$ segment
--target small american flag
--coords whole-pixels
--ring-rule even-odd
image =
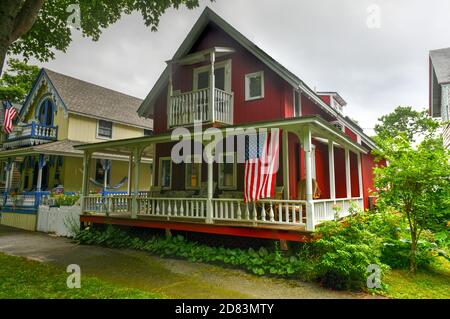
[[[269,198],[274,196],[274,190],[276,179],[276,174],[278,170],[279,146],[279,129],[272,129],[270,134],[266,132],[257,134],[257,135],[248,136],[246,142],[245,167],[245,177],[244,198],[245,202],[254,202],[262,198]]]
[[[5,133],[9,134],[12,132],[13,126],[13,120],[16,115],[17,115],[17,111],[15,107],[13,107],[11,103],[8,101],[3,101],[3,104],[5,108],[4,119],[3,125],[3,129]]]

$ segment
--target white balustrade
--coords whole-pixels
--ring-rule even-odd
[[[138,215],[158,217],[164,217],[168,218],[172,217],[177,218],[195,218],[206,219],[207,199],[203,198],[157,198],[137,197],[138,207]]]
[[[359,197],[347,199],[347,198],[330,199],[318,200],[314,200],[314,211],[315,221],[317,225],[324,221],[328,221],[342,218],[351,215],[350,208],[353,202],[359,208],[363,209],[363,198]]]
[[[169,127],[173,127],[187,125],[192,125],[196,121],[207,122],[212,120],[212,114],[208,100],[209,96],[209,88],[198,90],[172,95],[170,99],[170,107],[168,111],[168,119]],[[221,90],[216,88],[215,91],[214,107],[215,121],[227,124],[232,124],[233,120],[233,94]]]

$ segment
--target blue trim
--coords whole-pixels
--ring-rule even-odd
[[[46,74],[45,69],[42,68],[39,74],[33,84],[32,88],[26,98],[24,103],[23,104],[21,110],[20,108],[18,119],[22,119],[22,115],[23,116],[26,109],[28,109],[31,97],[35,91],[38,83],[39,83],[42,77],[45,76],[47,81],[48,85],[51,85],[52,88],[61,102],[65,112],[68,112],[68,109],[60,95],[58,91],[50,79],[50,77]]]
[[[36,215],[38,210],[39,209],[35,208],[25,209],[17,208],[14,210],[13,211],[12,207],[6,206],[8,207],[3,207],[0,212],[1,213],[15,213],[19,214]]]

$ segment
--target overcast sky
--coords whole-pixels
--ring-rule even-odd
[[[124,16],[121,20],[104,31],[98,42],[83,38],[75,30],[74,40],[66,53],[56,53],[56,59],[41,66],[141,98],[145,97],[164,68],[166,60],[170,59],[206,5],[210,6],[218,14],[309,85],[319,91],[338,91],[348,104],[344,112],[359,122],[363,128],[372,128],[378,117],[391,111],[398,105],[410,105],[417,109],[428,107],[428,50],[450,46],[450,0],[377,0],[218,0],[213,3],[201,0],[201,7],[191,11],[183,8],[177,11],[170,10],[162,17],[158,32],[151,32],[144,24],[139,14]],[[369,14],[366,9],[373,3],[380,7],[381,28],[368,28],[367,21]]]

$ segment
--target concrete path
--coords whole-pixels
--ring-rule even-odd
[[[160,292],[171,298],[281,298],[285,299],[294,298],[371,298],[371,295],[335,291],[324,289],[313,283],[305,283],[300,281],[258,277],[239,270],[223,268],[216,266],[171,259],[164,259],[141,252],[128,250],[112,249],[93,246],[83,246],[75,244],[69,239],[55,237],[41,233],[24,231],[0,225],[0,252],[7,254],[24,257],[38,261],[52,263],[65,269],[69,264],[79,264],[82,274],[93,276],[128,287],[153,292]]]

